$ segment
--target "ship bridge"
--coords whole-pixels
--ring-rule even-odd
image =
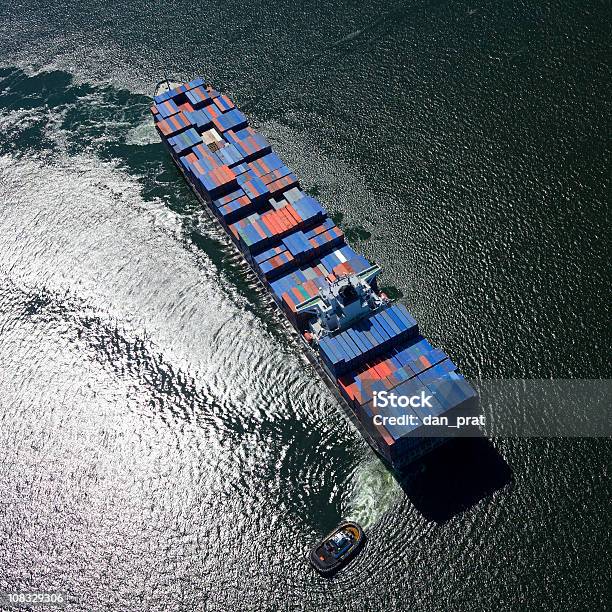
[[[341,277],[320,290],[318,294],[296,306],[297,313],[310,313],[315,316],[308,324],[313,335],[317,340],[327,335],[346,329],[359,320],[375,312],[385,305],[386,301],[373,290],[370,283],[380,271],[380,266],[374,265],[359,273]]]

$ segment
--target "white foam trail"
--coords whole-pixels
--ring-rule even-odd
[[[159,137],[154,127],[153,122],[150,118],[148,118],[139,125],[131,128],[126,137],[126,144],[133,145],[138,145],[142,146],[150,144],[159,144]]]
[[[359,465],[355,473],[354,484],[348,504],[347,519],[357,522],[366,529],[370,527],[382,517],[394,504],[401,494],[401,488],[391,474],[378,458],[371,458]]]

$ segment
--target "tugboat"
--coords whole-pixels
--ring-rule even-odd
[[[361,550],[365,542],[365,535],[361,527],[357,524],[353,522],[345,522],[337,527],[320,542],[315,545],[310,552],[310,562],[317,571],[324,576],[331,576],[349,563]]]

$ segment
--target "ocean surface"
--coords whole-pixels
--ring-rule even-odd
[[[610,27],[610,2],[357,2],[67,1],[5,2],[0,6],[0,589],[64,592],[72,610],[320,611],[605,610],[611,607],[611,444],[609,439],[509,439],[458,441],[430,458],[424,471],[401,485],[380,463],[301,355],[248,270],[205,216],[164,151],[148,117],[149,96],[160,78],[203,76],[234,99],[332,214],[356,249],[385,268],[381,283],[413,312],[426,336],[446,350],[468,378],[610,378]],[[360,520],[370,536],[365,552],[332,581],[317,576],[305,560],[309,546],[345,517]]]

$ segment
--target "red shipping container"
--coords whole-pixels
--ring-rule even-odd
[[[178,106],[183,112],[192,112],[195,110],[194,109],[190,102],[186,101],[186,102]]]
[[[278,211],[276,215],[276,219],[283,233],[287,232],[291,227],[291,226],[284,215],[283,216],[282,209]]]
[[[289,204],[282,208],[287,212],[295,219],[296,223],[297,224],[301,223],[302,219],[299,214],[295,211],[294,207],[290,204]]]
[[[269,213],[265,213],[267,214],[262,215],[261,219],[269,229],[272,235],[276,235],[280,234],[280,227],[277,223],[273,215]]]

